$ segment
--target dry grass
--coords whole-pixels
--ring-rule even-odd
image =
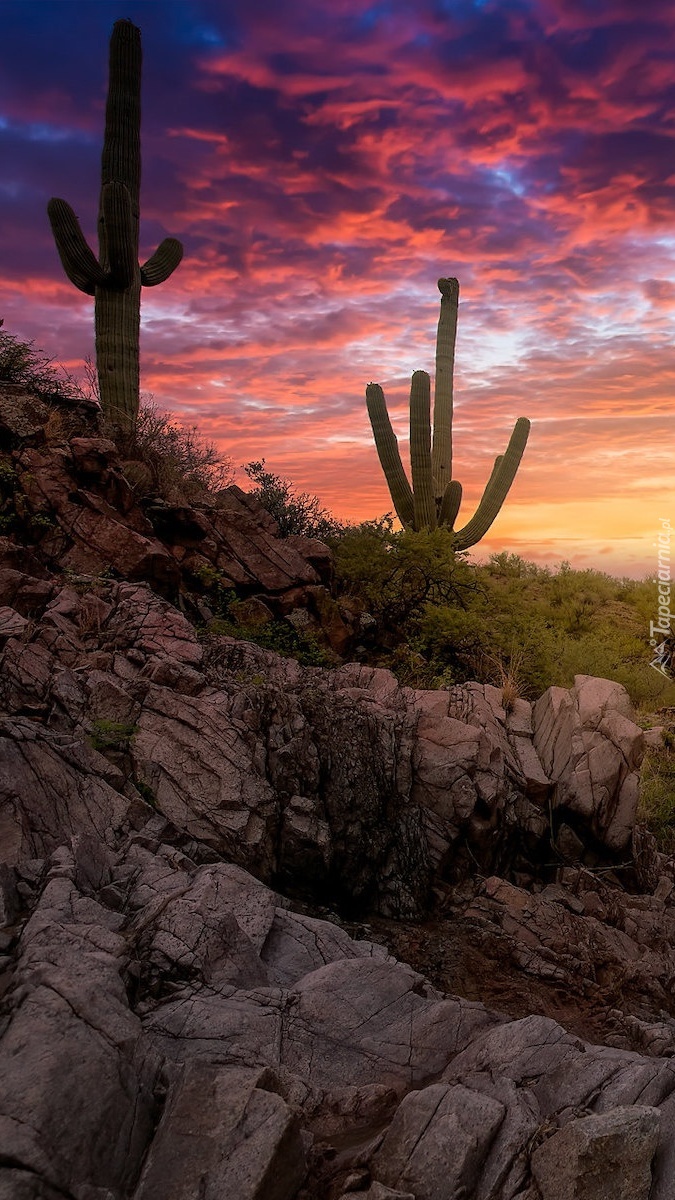
[[[675,853],[675,735],[667,730],[664,734],[664,745],[657,747],[648,747],[643,760],[640,778],[640,789],[638,805],[638,820],[643,821],[655,836],[660,850],[670,854]]]
[[[502,706],[507,714],[512,713],[518,700],[524,698],[527,690],[524,680],[525,655],[520,648],[513,647],[508,656],[484,654],[483,659],[486,673],[494,685],[501,689]]]
[[[190,503],[204,499],[229,485],[233,481],[234,472],[231,460],[200,434],[196,426],[183,426],[168,413],[160,410],[153,400],[142,402],[134,435],[121,450],[126,461],[123,468],[137,497],[157,495],[171,503]]]

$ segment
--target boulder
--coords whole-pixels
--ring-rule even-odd
[[[536,1149],[532,1157],[532,1171],[541,1192],[542,1200],[649,1200],[652,1181],[652,1163],[658,1143],[660,1116],[658,1109],[636,1105],[629,1107],[622,1107],[572,1120]]]
[[[169,1094],[160,1127],[155,1136],[133,1200],[190,1200],[222,1196],[232,1200],[293,1200],[306,1173],[305,1146],[298,1121],[284,1100],[265,1084],[265,1072],[223,1068],[192,1062],[184,1067]]]
[[[56,861],[37,908],[23,932],[17,973],[9,999],[9,1021],[0,1042],[0,1068],[4,1082],[0,1102],[0,1158],[5,1166],[29,1172],[44,1185],[45,1193],[73,1194],[81,1188],[127,1191],[136,1179],[156,1115],[155,1091],[160,1064],[144,1041],[140,1020],[130,1011],[118,969],[124,943],[118,932],[119,922],[93,900],[83,898],[73,883],[74,864],[67,852]]]
[[[240,1200],[312,1200],[319,1195],[365,1196],[370,1200],[416,1200],[462,1193],[469,1200],[647,1197],[653,1167],[652,1200],[668,1200],[673,1186],[673,1062],[587,1042],[540,1015],[514,1021],[477,1003],[446,995],[373,942],[353,940],[337,925],[294,911],[288,901],[232,863],[195,863],[200,841],[171,845],[172,825],[155,812],[140,829],[118,837],[115,849],[94,833],[80,833],[43,863],[21,861],[21,872],[33,881],[33,910],[13,951],[0,1040],[3,1094],[0,1106],[0,1195],[118,1200],[185,1200],[226,1194]]]
[[[622,852],[630,842],[638,802],[638,772],[644,749],[644,734],[634,720],[628,693],[619,683],[578,675],[572,689],[550,688],[536,703],[533,710],[534,728],[533,742],[545,772],[554,785],[553,802],[555,808],[581,817],[595,837],[611,851]]]
[[[422,1090],[408,1093],[397,1110],[380,1148],[372,1159],[371,1170],[378,1180],[392,1187],[411,1192],[419,1200],[443,1200],[450,1195],[475,1193],[478,1180],[496,1134],[504,1119],[506,1110],[498,1100],[460,1085],[431,1084]]]

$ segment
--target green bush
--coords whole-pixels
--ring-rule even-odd
[[[333,540],[342,536],[346,527],[329,513],[322,505],[318,497],[305,492],[297,493],[290,481],[266,469],[264,459],[247,463],[244,469],[249,478],[256,486],[253,493],[254,497],[272,516],[277,523],[279,536],[283,538],[294,535],[316,538],[323,541]]]
[[[202,564],[194,573],[207,595],[210,607],[217,617],[227,618],[230,606],[237,600],[236,593],[230,583],[219,569],[207,564]]]
[[[208,634],[226,636],[250,642],[284,657],[295,658],[302,666],[332,667],[336,665],[335,656],[320,644],[315,634],[311,631],[298,630],[287,621],[277,620],[264,624],[249,625],[238,622],[233,617],[236,607],[236,601],[230,607],[227,615],[216,618],[208,624]]]
[[[596,675],[623,683],[635,705],[659,706],[675,703],[675,684],[649,667],[652,655],[648,634],[656,603],[655,582],[617,579],[595,570],[575,571],[565,562],[556,569],[542,568],[506,552],[492,556],[487,564],[474,566],[452,552],[450,540],[443,530],[426,535],[396,532],[389,517],[348,530],[334,548],[338,597],[353,599],[375,617],[378,625],[368,643],[369,662],[392,668],[403,682],[429,687],[473,679],[509,687],[510,693],[535,698],[551,685],[570,687],[576,674]]]
[[[131,739],[137,731],[137,726],[127,723],[102,718],[92,721],[92,730],[89,740],[94,749],[104,753],[111,750],[126,752],[129,748]]]
[[[348,530],[334,547],[336,582],[339,594],[356,600],[402,641],[414,630],[408,626],[418,620],[429,604],[439,605],[450,604],[466,610],[471,597],[481,589],[474,569],[467,564],[465,556],[452,551],[450,538],[445,530],[394,532],[391,518],[385,517],[377,521],[364,523]]]

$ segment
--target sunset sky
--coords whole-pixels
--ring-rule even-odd
[[[408,387],[413,369],[433,370],[439,276],[457,275],[461,289],[455,384],[455,474],[465,486],[461,523],[468,519],[517,416],[531,417],[531,439],[507,503],[476,557],[505,549],[531,559],[638,576],[655,569],[661,520],[675,521],[675,8],[670,0],[273,0],[42,0],[0,0],[0,312],[6,331],[31,340],[77,373],[93,348],[93,305],[63,275],[45,213],[50,195],[69,200],[94,246],[110,32],[114,20],[127,16],[141,28],[144,48],[141,239],[143,259],[169,234],[185,244],[185,259],[170,281],[142,294],[141,385],[163,406],[216,441],[237,466],[261,457],[344,519],[372,519],[392,508],[371,437],[364,400],[366,382],[382,383],[400,438],[407,441]]]

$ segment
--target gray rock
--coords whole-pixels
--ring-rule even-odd
[[[389,1186],[409,1191],[419,1200],[445,1200],[448,1196],[473,1194],[496,1134],[505,1117],[505,1107],[498,1100],[459,1085],[432,1084],[421,1091],[408,1093],[399,1106],[382,1144],[372,1161],[373,1176]]]
[[[0,1159],[34,1173],[43,1181],[47,1197],[52,1189],[70,1194],[84,1182],[95,1188],[128,1189],[135,1179],[154,1120],[154,1089],[159,1064],[143,1040],[140,1022],[129,1010],[119,973],[119,956],[124,946],[118,935],[106,927],[106,913],[92,900],[81,898],[68,877],[50,880],[37,908],[23,932],[15,985],[9,996],[11,1020],[0,1042],[0,1070],[3,1082],[0,1104]]]
[[[477,1200],[541,1200],[529,1172],[532,1148],[544,1191],[562,1162],[577,1193],[603,1155],[605,1184],[622,1153],[617,1112],[635,1132],[634,1163],[646,1166],[655,1109],[662,1118],[650,1200],[671,1200],[675,1184],[675,1072],[673,863],[633,826],[641,737],[620,687],[586,677],[506,713],[500,689],[474,684],[432,692],[405,688],[387,671],[349,664],[334,671],[309,669],[232,638],[199,639],[183,615],[140,583],[79,579],[66,588],[34,580],[11,568],[0,576],[0,602],[21,617],[0,645],[0,878],[5,922],[0,1025],[0,1198],[106,1200],[233,1196],[245,1200],[309,1200],[340,1191],[374,1200],[459,1194]],[[325,635],[344,639],[347,628],[317,583],[322,551],[296,545],[285,555],[241,494],[231,492],[221,515],[166,504],[152,511],[175,539],[152,566],[154,540],[140,511],[127,550],[157,584],[212,561],[239,520],[223,563],[248,587],[264,576],[288,612],[309,601]],[[280,891],[295,889],[307,908],[418,917],[427,913],[432,885],[447,906],[450,947],[434,965],[475,996],[509,976],[514,1011],[563,1013],[570,996],[603,1018],[604,1045],[594,1045],[545,1015],[512,1020],[442,991],[373,942],[352,940],[340,925],[295,911]],[[103,497],[87,495],[83,524],[65,535],[71,512],[64,500],[59,521],[74,561],[95,560],[116,526]],[[66,451],[40,484],[56,497],[73,466],[119,486],[109,449],[88,441]],[[605,872],[585,869],[629,853],[637,860],[625,891]],[[576,864],[545,876],[538,869],[552,858],[549,799],[556,809],[557,849]],[[412,922],[403,928],[411,948],[440,931]],[[127,731],[96,752],[91,743],[107,722]],[[485,958],[479,982],[461,975],[472,956]],[[615,1166],[639,1191],[648,1175]],[[247,551],[246,520],[266,533]]]
[[[0,719],[0,860],[10,865],[24,858],[44,857],[71,835],[83,833],[95,835],[99,841],[112,846],[130,827],[130,802],[109,781],[122,785],[122,775],[85,742],[40,729],[34,722],[24,718]]]
[[[542,1200],[648,1200],[652,1181],[651,1165],[657,1147],[660,1115],[657,1109],[638,1105],[628,1108],[620,1107],[601,1114],[584,1117],[572,1121],[545,1141],[532,1155],[532,1171],[542,1194]]]
[[[375,1181],[365,1190],[361,1189],[346,1191],[338,1200],[416,1200],[415,1195],[408,1191],[404,1192],[397,1189],[390,1188],[380,1182]]]
[[[292,1200],[306,1174],[305,1146],[297,1119],[280,1096],[265,1088],[264,1073],[213,1067],[203,1063],[189,1063],[170,1092],[161,1124],[153,1141],[134,1200],[218,1200]]]
[[[644,734],[636,724],[627,692],[620,684],[579,674],[571,691],[552,687],[535,703],[533,711],[534,729],[533,742],[545,772],[554,785],[554,807],[569,809],[586,819],[594,835],[612,851],[623,850],[629,842],[635,822],[638,794],[638,770],[644,750]]]
[[[63,1192],[59,1189],[52,1188],[33,1172],[16,1169],[0,1168],[0,1200],[62,1200]]]

